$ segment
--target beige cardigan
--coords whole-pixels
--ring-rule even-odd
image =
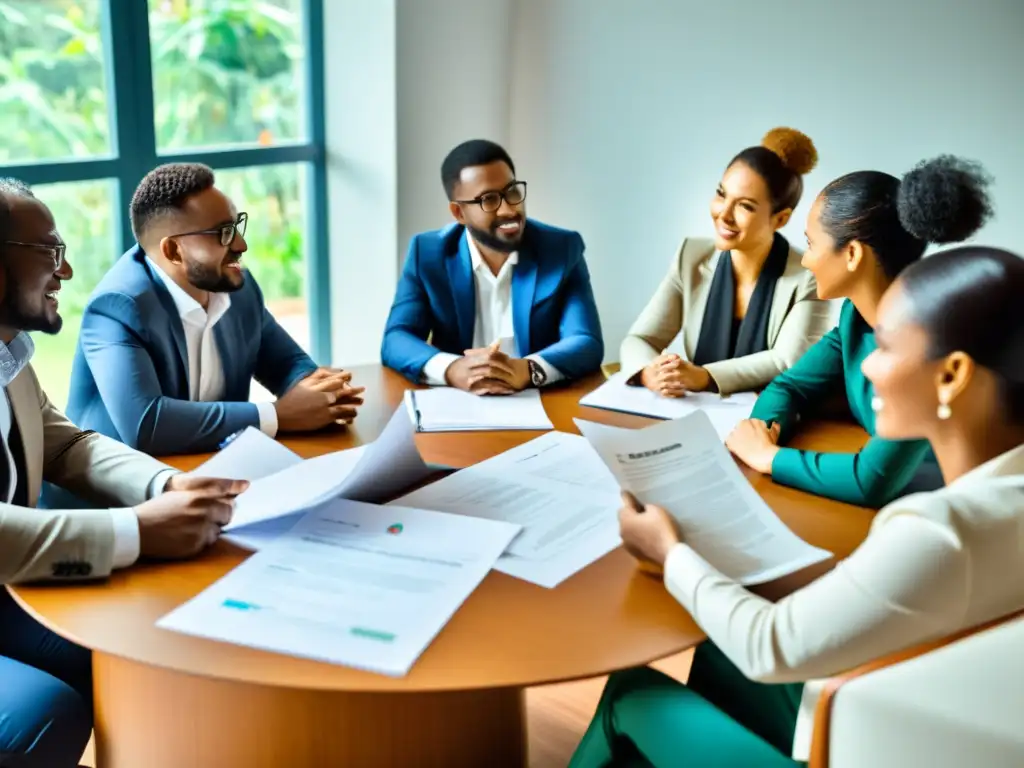
[[[662,353],[681,330],[686,357],[692,359],[699,337],[709,289],[721,254],[710,239],[686,238],[656,292],[631,328],[621,346],[620,357],[622,370],[632,377]],[[800,265],[801,253],[791,247],[785,271],[777,280],[768,323],[768,349],[762,352],[705,366],[722,394],[759,389],[795,363],[803,353],[834,325],[828,303],[817,299],[814,276]]]
[[[125,507],[135,506],[146,500],[155,476],[172,468],[101,434],[81,430],[50,402],[29,364],[7,386],[7,397],[21,433],[29,504],[35,506],[43,479],[57,484],[90,501]],[[102,578],[111,572],[114,555],[114,523],[110,509],[42,510],[0,502],[0,584],[43,579]]]

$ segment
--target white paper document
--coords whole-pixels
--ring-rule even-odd
[[[678,523],[684,541],[723,574],[743,584],[755,584],[773,580],[829,558],[831,553],[807,544],[786,527],[750,485],[719,438],[707,414],[698,411],[686,417],[638,430],[623,429],[577,420],[577,426],[624,488],[642,503],[653,503],[666,509]]]
[[[498,570],[549,589],[622,544],[618,532],[619,489],[615,479],[582,437],[560,432],[551,432],[481,463],[455,473],[396,500],[396,504],[514,523],[523,528],[494,567]]]
[[[418,432],[482,431],[495,430],[549,430],[554,428],[544,409],[539,389],[528,389],[511,395],[491,396],[476,395],[451,387],[440,387],[431,389],[406,391],[404,401],[410,417]]]
[[[610,377],[606,382],[580,400],[580,405],[663,419],[676,419],[701,410],[706,413],[719,436],[723,440],[739,422],[750,417],[757,395],[749,392],[733,394],[725,397],[709,392],[692,392],[681,398],[666,398],[645,388],[626,384],[630,374],[619,372]]]
[[[339,499],[307,511],[292,529],[199,594],[156,622],[158,627],[200,637],[397,676],[404,675],[485,576],[519,528],[513,524],[397,507],[386,507]]]
[[[193,474],[208,477],[254,481],[303,462],[302,458],[283,445],[256,428],[248,427],[226,446],[196,469]]]
[[[301,512],[330,499],[341,498],[376,502],[393,495],[426,478],[431,472],[416,448],[412,426],[403,409],[398,408],[376,441],[367,445],[297,461],[287,457],[281,450],[293,453],[256,430],[255,436],[245,432],[196,470],[195,474],[210,475],[222,470],[236,477],[246,473],[251,486],[237,497],[231,522],[224,528],[225,538],[251,549],[257,549],[271,541],[296,522]],[[269,473],[258,476],[250,467],[259,467]]]

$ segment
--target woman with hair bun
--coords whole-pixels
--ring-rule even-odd
[[[992,213],[986,189],[990,180],[979,165],[949,155],[922,162],[901,179],[879,171],[860,171],[837,178],[820,193],[809,214],[806,229],[808,247],[802,262],[815,276],[820,299],[846,298],[837,327],[824,336],[796,365],[776,378],[760,395],[749,420],[740,423],[725,442],[732,452],[749,466],[784,485],[848,503],[879,508],[905,491],[930,451],[925,441],[890,440],[876,435],[876,417],[872,407],[874,390],[861,369],[862,361],[877,348],[875,329],[881,297],[903,270],[921,259],[929,243],[943,244],[964,240],[978,230]],[[872,436],[858,453],[832,453],[784,448],[801,420],[839,391],[844,391],[853,417]]]
[[[1024,608],[1024,408],[1024,315],[1019,306],[1024,290],[1024,258],[996,248],[959,247],[907,267],[875,305],[876,348],[863,361],[863,373],[876,392],[877,434],[891,440],[925,440],[932,445],[947,486],[933,492],[906,495],[876,514],[866,540],[836,568],[777,602],[766,600],[715,570],[687,544],[688,532],[679,530],[665,510],[650,504],[640,512],[631,498],[620,512],[621,536],[630,553],[663,568],[666,588],[710,638],[696,649],[687,685],[646,667],[612,674],[595,716],[569,768],[602,768],[613,765],[770,768],[806,765],[815,709],[825,679],[919,643],[941,638],[1009,615]],[[929,187],[929,195],[974,213],[952,216],[962,227],[931,232],[931,236],[964,235],[983,217],[973,169],[943,160],[943,179],[960,169],[972,193],[961,199],[955,187]]]
[[[792,128],[775,128],[766,134],[761,145],[747,148],[730,161],[711,201],[710,210],[715,227],[715,239],[685,238],[662,282],[621,345],[620,361],[631,385],[646,387],[665,397],[680,397],[688,391],[716,391],[723,394],[758,389],[791,366],[831,325],[827,303],[816,300],[813,276],[800,266],[801,256],[778,231],[788,222],[803,193],[803,178],[817,163],[817,152],[810,138]],[[664,350],[681,331],[687,360]]]

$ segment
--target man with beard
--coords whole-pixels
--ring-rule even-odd
[[[487,140],[470,140],[454,148],[441,164],[442,181],[455,222],[441,230],[418,234],[412,239],[385,331],[382,347],[382,361],[414,382],[453,386],[476,394],[502,395],[581,376],[598,369],[604,356],[601,329],[584,254],[584,242],[578,233],[549,226],[525,217],[526,181],[516,180],[514,164],[504,148]]]
[[[238,431],[254,426],[272,437],[285,432],[313,431],[335,423],[349,423],[355,416],[362,388],[352,388],[348,372],[319,368],[267,311],[259,286],[240,264],[247,247],[244,236],[248,219],[214,184],[213,170],[199,163],[176,163],[159,166],[142,180],[130,203],[131,224],[138,244],[122,256],[103,278],[85,308],[71,379],[68,414],[77,423],[154,455],[213,451]],[[275,403],[249,403],[252,378],[278,397]]]
[[[144,557],[172,559],[191,557],[212,544],[231,517],[233,498],[246,489],[246,482],[192,477],[102,435],[80,430],[53,405],[41,389],[30,362],[35,347],[28,332],[58,333],[63,325],[58,309],[61,287],[74,274],[51,211],[20,181],[0,178],[0,584],[45,580],[64,582],[101,578]],[[0,765],[48,768],[76,766],[89,738],[92,725],[91,653],[43,627],[18,606],[11,595],[0,585]],[[43,479],[61,486],[99,505],[93,510],[41,510],[32,508]]]

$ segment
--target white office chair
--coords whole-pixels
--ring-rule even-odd
[[[1020,768],[1024,761],[1024,611],[962,633],[896,654],[833,679],[817,705],[810,768],[907,768],[920,765],[929,768]]]

